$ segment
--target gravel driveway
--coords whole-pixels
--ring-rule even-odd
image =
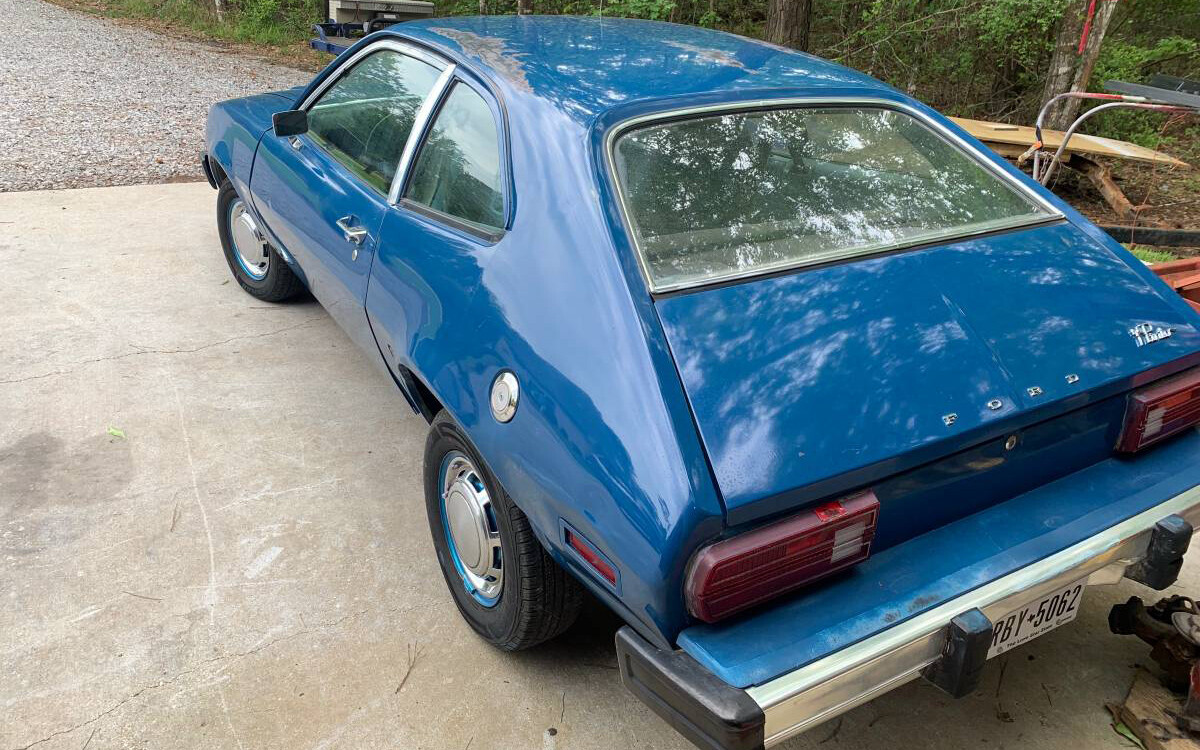
[[[0,51],[0,192],[161,182],[177,178],[201,178],[196,154],[202,149],[206,112],[212,103],[232,97],[295,86],[309,80],[312,74],[229,53],[214,46],[181,40],[68,11],[40,0],[0,0],[0,15],[8,29],[18,30]]]

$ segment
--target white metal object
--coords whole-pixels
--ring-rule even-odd
[[[232,245],[240,263],[247,275],[256,280],[264,279],[269,269],[270,253],[266,242],[256,223],[254,218],[241,199],[237,197],[229,209],[229,222]]]
[[[442,477],[442,496],[445,519],[455,558],[461,567],[460,571],[471,592],[487,600],[496,600],[503,587],[502,540],[492,509],[490,496],[477,470],[466,456],[459,452],[448,457]]]
[[[367,237],[368,233],[367,229],[356,224],[354,216],[345,216],[336,221],[337,227],[341,230],[346,241],[356,245],[361,245]]]
[[[434,16],[434,3],[417,0],[328,0],[328,18],[337,23],[363,23],[379,17],[394,18],[400,21]]]
[[[520,394],[520,389],[517,379],[511,371],[504,371],[497,375],[492,386],[490,398],[490,404],[493,417],[499,422],[506,423],[512,419],[517,408]]]
[[[1195,109],[1155,101],[1142,96],[1072,91],[1057,95],[1046,102],[1039,112],[1035,125],[1036,140],[1033,146],[1017,160],[1018,164],[1023,163],[1029,156],[1033,156],[1032,177],[1043,185],[1048,185],[1057,166],[1060,162],[1070,140],[1084,120],[1099,112],[1116,108],[1130,108],[1175,113],[1198,113]],[[1075,98],[1089,100],[1101,100],[1109,102],[1095,107],[1080,114],[1066,131],[1058,148],[1043,170],[1041,156],[1043,123],[1051,108],[1059,102],[1068,98]]]
[[[1087,579],[1070,582],[1058,590],[1034,600],[1006,615],[1002,615],[995,621],[992,644],[987,654],[987,660],[997,656],[1032,640],[1049,631],[1074,620],[1078,614],[1080,603]]]

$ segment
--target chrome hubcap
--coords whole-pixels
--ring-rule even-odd
[[[229,226],[236,257],[244,271],[255,280],[264,278],[268,271],[270,259],[269,246],[263,238],[252,215],[248,212],[242,199],[235,199],[230,207]]]
[[[442,516],[454,564],[468,591],[478,601],[486,606],[494,605],[499,597],[503,583],[503,556],[499,530],[490,496],[477,471],[468,458],[461,453],[453,452],[443,460],[441,475]]]

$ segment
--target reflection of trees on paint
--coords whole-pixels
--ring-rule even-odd
[[[617,145],[618,167],[630,207],[650,263],[662,277],[703,277],[816,257],[831,251],[884,246],[956,229],[966,229],[1036,213],[1032,205],[989,172],[905,114],[883,109],[826,108],[781,110],[701,118],[643,129],[622,138]]]
[[[329,89],[311,109],[309,115],[310,133],[364,179],[382,192],[387,192],[419,108],[440,73],[428,64],[389,50],[384,50],[366,57]]]
[[[598,108],[621,103],[627,90],[640,88],[652,80],[666,91],[702,91],[726,88],[806,86],[848,84],[863,80],[862,75],[836,66],[810,60],[801,65],[783,49],[770,45],[747,45],[737,37],[714,36],[709,30],[673,25],[666,45],[662,28],[652,24],[623,24],[617,37],[606,38],[603,20],[572,17],[540,17],[534,20],[510,16],[489,16],[471,19],[460,18],[429,29],[453,41],[470,60],[485,64],[517,90],[533,92],[557,102],[570,114],[586,119]],[[771,79],[767,85],[759,78]]]
[[[503,202],[500,180],[498,136],[492,112],[482,98],[467,85],[457,84],[443,105],[417,158],[410,188],[405,197],[444,213],[478,225],[495,228],[503,227]]]

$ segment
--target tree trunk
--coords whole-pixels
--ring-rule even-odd
[[[845,0],[842,4],[842,11],[840,21],[840,30],[842,35],[845,36],[858,31],[862,25],[863,21],[862,17],[863,13],[862,0]]]
[[[1086,89],[1097,60],[1104,37],[1117,5],[1117,0],[1096,0],[1096,9],[1082,54],[1078,49],[1091,0],[1070,0],[1059,23],[1058,32],[1042,98],[1043,104],[1056,95],[1070,91],[1082,91]],[[1045,124],[1049,129],[1066,130],[1077,116],[1082,102],[1078,99],[1067,99],[1057,105],[1048,113]]]
[[[768,4],[765,37],[767,41],[804,51],[809,51],[809,44],[812,10],[812,0],[769,0]]]
[[[479,15],[487,15],[487,9],[486,0],[479,0]]]
[[[518,14],[523,15],[531,14],[533,10],[532,0],[518,0],[517,7]]]

